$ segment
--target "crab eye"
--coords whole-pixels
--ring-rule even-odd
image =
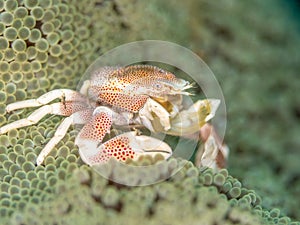
[[[162,85],[158,83],[155,83],[154,86],[154,88],[159,89],[163,88],[162,87]]]

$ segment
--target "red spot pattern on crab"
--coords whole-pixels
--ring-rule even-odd
[[[171,81],[169,82],[176,81],[176,78],[177,79],[175,75],[155,66],[149,65],[133,65],[135,66],[131,66],[119,69],[119,76],[121,81],[126,82],[130,84],[137,82],[137,83],[141,82],[141,84],[144,84],[145,78],[148,78],[152,82],[157,79],[165,79]]]
[[[148,98],[148,96],[141,95],[137,96],[129,96],[125,94],[117,93],[101,93],[99,96],[99,98],[103,99],[103,102],[119,107],[119,108],[127,110],[133,112],[137,112],[143,107],[146,102]]]
[[[82,138],[88,139],[101,142],[106,133],[108,132],[112,124],[112,120],[111,116],[104,112],[100,112],[99,114],[94,116],[93,119],[82,128],[80,136]]]
[[[124,109],[131,112],[138,112],[143,106],[146,102],[149,97],[146,90],[153,84],[155,84],[157,80],[164,80],[167,82],[176,82],[177,78],[174,74],[167,72],[157,67],[148,65],[136,65],[132,66],[119,68],[112,70],[113,69],[104,68],[106,72],[106,77],[107,78],[103,79],[103,73],[99,73],[99,79],[103,80],[101,84],[97,83],[91,85],[89,89],[89,95],[96,100],[119,108]],[[135,94],[136,90],[141,87],[145,87],[145,94]],[[100,76],[102,74],[102,79]]]
[[[130,142],[128,138],[123,136],[119,136],[121,137],[116,137],[105,143],[101,146],[101,149],[97,155],[91,157],[90,160],[94,162],[94,163],[98,163],[107,162],[109,158],[114,158],[119,161],[123,161],[124,162],[129,158],[133,159],[134,158],[136,154],[130,146]]]
[[[73,102],[67,101],[69,102],[62,102],[61,101],[59,111],[60,109],[60,115],[67,116],[69,116],[74,113],[80,111],[84,110],[88,105],[82,102]]]

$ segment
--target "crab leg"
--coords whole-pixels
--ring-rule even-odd
[[[48,105],[45,105],[39,108],[26,118],[15,121],[0,128],[0,134],[4,134],[13,129],[14,129],[31,125],[38,123],[42,118],[48,114],[58,115],[65,116],[70,116],[65,118],[58,128],[54,135],[42,150],[37,159],[37,165],[39,165],[43,162],[45,158],[59,141],[64,137],[67,131],[72,124],[77,123],[77,124],[81,123],[85,123],[87,119],[92,114],[91,110],[87,109],[87,105],[82,102],[81,103],[77,102],[59,102]]]
[[[19,109],[32,107],[36,107],[48,104],[50,102],[58,98],[60,98],[64,100],[65,101],[69,101],[86,102],[86,98],[82,95],[76,91],[68,89],[57,89],[46,93],[38,98],[36,99],[31,99],[17,102],[7,105],[6,110],[8,112]]]
[[[65,118],[59,126],[58,126],[56,131],[54,135],[45,146],[40,153],[37,158],[37,165],[43,164],[42,163],[46,157],[51,151],[63,138],[66,134],[70,126],[76,124],[83,124],[87,122],[90,117],[92,113],[93,112],[89,109],[85,110],[84,110],[77,112],[76,112],[70,116]]]
[[[58,102],[60,103],[55,103],[48,105],[43,106],[36,110],[30,115],[26,118],[15,121],[0,128],[0,134],[4,134],[13,129],[32,125],[38,123],[42,118],[48,114],[59,115],[69,116],[70,115],[75,111],[77,111],[81,110],[86,107],[84,104],[74,103],[64,103]]]
[[[11,130],[14,129],[31,125],[35,124],[39,121],[45,116],[53,111],[52,107],[54,107],[51,105],[46,105],[34,111],[31,115],[26,118],[15,121],[0,128],[0,134],[2,134],[6,133]]]
[[[227,167],[226,166],[226,162],[229,154],[229,149],[227,145],[223,143],[217,134],[213,126],[209,124],[205,124],[200,130],[200,136],[204,144],[200,146],[197,153],[195,161],[196,166],[201,167],[205,166],[208,167],[212,168],[216,170]]]
[[[37,165],[43,164],[42,163],[47,155],[49,154],[54,147],[65,135],[70,126],[72,125],[74,120],[73,120],[72,116],[65,118],[62,122],[58,127],[54,135],[42,150],[38,156],[36,162]]]

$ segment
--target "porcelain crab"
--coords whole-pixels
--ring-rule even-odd
[[[171,156],[172,150],[168,144],[156,138],[140,134],[137,128],[120,134],[102,143],[104,138],[114,126],[125,127],[138,125],[145,127],[152,132],[161,132],[171,135],[190,137],[193,133],[199,132],[205,147],[201,154],[199,164],[217,168],[222,167],[228,153],[226,146],[222,144],[215,133],[208,130],[210,126],[207,122],[213,117],[220,101],[216,99],[199,100],[186,108],[183,105],[183,96],[191,95],[188,91],[192,86],[188,81],[178,78],[173,74],[158,67],[147,65],[134,65],[123,67],[102,67],[93,72],[89,80],[85,81],[79,91],[67,89],[58,89],[50,91],[36,99],[25,100],[7,105],[6,109],[7,113],[21,108],[38,107],[29,117],[8,124],[0,128],[0,134],[4,134],[12,129],[29,126],[39,122],[46,114],[58,115],[66,117],[58,127],[54,135],[40,153],[37,159],[37,165],[42,164],[45,158],[53,148],[65,135],[71,125],[81,124],[82,128],[75,139],[75,143],[78,147],[82,160],[89,165],[99,164],[107,161],[112,157],[125,162],[127,158],[136,159],[141,155],[154,155],[160,153],[165,159]],[[50,103],[54,100],[60,98],[60,102]],[[219,158],[220,154],[224,157]]]

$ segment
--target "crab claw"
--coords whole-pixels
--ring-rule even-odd
[[[142,155],[151,155],[153,156],[159,153],[166,159],[170,157],[172,153],[170,146],[162,141],[151,137],[142,135],[138,136],[136,132],[132,131],[117,136],[102,144],[97,148],[89,148],[79,152],[83,161],[89,165],[100,164],[106,162],[111,158],[115,158],[119,161],[125,161],[129,158],[134,160],[138,159]]]

